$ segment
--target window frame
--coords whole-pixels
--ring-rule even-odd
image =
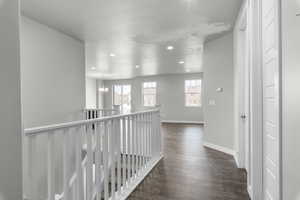
[[[156,81],[144,81],[146,82],[142,82],[142,103],[143,107],[152,108],[156,107],[157,103],[157,85],[158,85]],[[145,89],[154,88],[155,90],[155,94],[151,94],[155,96],[155,101],[154,105],[145,105],[145,91],[144,93],[145,88],[145,86],[144,88],[145,83],[155,83],[155,87],[149,87]]]
[[[192,108],[202,107],[202,79],[186,79],[184,82],[184,101],[185,107]],[[198,80],[200,83],[200,91],[198,92],[187,92],[187,82],[191,82],[193,81],[197,82]],[[188,105],[187,96],[188,94],[192,95],[194,94],[198,94],[200,95],[199,99],[200,103],[196,105]]]

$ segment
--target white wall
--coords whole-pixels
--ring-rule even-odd
[[[300,153],[299,149],[300,139],[299,127],[300,121],[300,86],[300,55],[299,57],[300,49],[300,17],[296,17],[296,13],[300,13],[300,1],[297,5],[297,0],[282,0],[282,40],[283,38],[282,44],[283,64],[282,68],[283,92],[282,108],[283,120],[282,128],[283,152],[283,200],[300,200],[300,175],[299,171],[300,167]]]
[[[20,58],[19,35],[19,0],[1,0],[0,3],[0,77],[0,145],[0,200],[18,200],[22,199],[22,142],[21,107],[20,69]]]
[[[85,64],[84,45],[83,43],[61,33],[44,25],[40,24],[25,17],[22,17],[21,24],[21,63],[22,85],[22,98],[23,110],[24,126],[27,127],[39,126],[47,124],[69,121],[78,118],[79,113],[85,106]]]
[[[21,79],[23,112],[24,126],[25,128],[69,121],[77,119],[82,115],[82,110],[85,106],[85,62],[84,45],[83,43],[44,25],[38,23],[25,17],[21,17]],[[35,173],[38,178],[38,182],[33,185],[38,193],[39,198],[46,199],[47,193],[47,136],[38,136],[36,140],[37,147],[37,151],[33,158],[32,162],[28,162],[32,154],[28,154],[28,138],[24,138],[24,180],[25,178],[24,191],[25,195],[28,195],[30,185],[25,181],[29,179],[30,173]],[[57,133],[55,138],[56,162],[56,168],[55,175],[56,181],[55,185],[57,194],[62,191],[62,146],[61,133]]]
[[[97,108],[97,80],[92,78],[88,78],[87,76],[86,81],[86,108]]]
[[[184,84],[185,79],[202,79],[203,76],[201,72],[197,74],[189,74],[167,75],[162,75],[147,77],[139,77],[134,79],[128,80],[104,81],[105,87],[108,87],[110,89],[109,93],[105,93],[104,103],[107,108],[112,106],[112,86],[115,84],[132,84],[132,103],[133,111],[146,109],[142,103],[142,83],[148,81],[157,81],[157,104],[161,105],[161,112],[163,121],[182,121],[199,122],[203,122],[203,118],[202,107],[185,107]]]
[[[234,131],[233,124],[234,108],[233,83],[234,79],[233,68],[233,34],[231,33],[215,40],[205,43],[203,60],[204,74],[204,92],[203,96],[204,104],[205,129],[204,136],[204,141],[216,145],[230,149],[234,149]],[[215,90],[220,87],[223,88],[223,92],[220,93]],[[215,100],[215,105],[209,105],[210,100]]]

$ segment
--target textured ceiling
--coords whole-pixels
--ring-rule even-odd
[[[202,71],[202,60],[203,44],[206,39],[221,35],[231,30],[241,4],[241,0],[84,0],[21,0],[22,11],[24,15],[61,31],[85,42],[86,46],[86,71],[88,76],[93,77],[106,79],[123,78],[128,78],[136,76],[140,76],[175,73],[190,73]],[[166,50],[167,46],[173,46],[174,50]]]

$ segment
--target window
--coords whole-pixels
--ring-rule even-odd
[[[130,113],[131,111],[131,86],[129,85],[114,85],[113,92],[113,105],[120,105],[121,113]]]
[[[156,106],[156,89],[157,85],[156,82],[144,82],[143,85],[143,102],[144,106],[148,107],[152,107]]]
[[[186,80],[185,83],[185,106],[190,107],[197,107],[201,106],[201,80],[199,79],[197,80]]]

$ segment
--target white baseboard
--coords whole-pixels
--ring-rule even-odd
[[[236,154],[236,152],[234,150],[224,147],[210,143],[206,142],[203,142],[203,146],[219,151],[230,155],[235,156]]]
[[[239,157],[238,152],[235,152],[233,156],[236,164],[238,168],[240,168],[239,159]]]
[[[248,184],[247,189],[248,193],[250,197],[250,199],[253,199],[252,187],[249,185]]]
[[[162,120],[162,123],[171,123],[186,124],[199,124],[203,125],[205,123],[202,121],[181,121],[177,120],[179,121],[173,120]]]

